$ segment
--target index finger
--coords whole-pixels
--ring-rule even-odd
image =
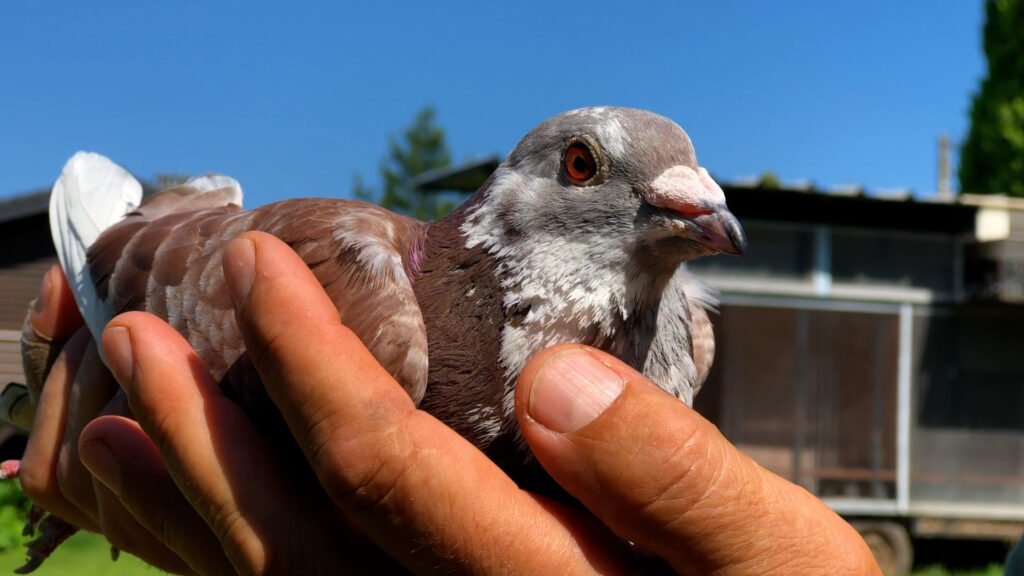
[[[39,337],[50,340],[62,340],[71,336],[83,322],[82,317],[78,309],[69,283],[58,265],[53,265],[44,274],[41,283],[39,293],[30,310],[27,322]]]
[[[30,309],[23,325],[21,342],[23,361],[27,383],[33,401],[37,400],[46,377],[63,343],[82,326],[83,320],[75,302],[70,286],[59,266],[55,265],[49,268],[43,277],[38,295]]]

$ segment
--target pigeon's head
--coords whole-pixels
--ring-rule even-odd
[[[491,205],[483,210],[491,224],[477,229],[500,229],[505,237],[562,238],[574,244],[628,252],[631,258],[673,269],[682,261],[715,253],[743,254],[746,244],[742,227],[727,208],[724,193],[698,163],[689,137],[676,123],[662,116],[643,110],[606,107],[576,109],[548,119],[524,137],[497,171],[483,202]]]

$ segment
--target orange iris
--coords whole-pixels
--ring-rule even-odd
[[[574,184],[583,184],[595,176],[597,172],[597,165],[592,152],[588,146],[582,142],[573,142],[568,148],[565,155],[564,166],[569,180]]]

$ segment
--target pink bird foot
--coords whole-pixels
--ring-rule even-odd
[[[17,478],[20,473],[20,460],[7,460],[0,463],[0,480],[4,480]]]

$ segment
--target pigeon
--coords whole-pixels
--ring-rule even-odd
[[[594,107],[569,111],[550,118],[528,133],[473,196],[446,217],[426,223],[360,201],[322,198],[291,199],[243,211],[241,188],[233,179],[217,175],[200,177],[153,195],[140,204],[142,187],[129,173],[98,154],[80,152],[69,160],[51,194],[51,225],[60,260],[90,331],[97,339],[106,323],[122,311],[143,310],[164,318],[186,338],[227,393],[257,420],[286,431],[247,356],[220,265],[224,245],[244,231],[260,230],[283,239],[305,260],[350,327],[419,407],[458,431],[515,478],[525,478],[539,470],[518,430],[513,406],[516,377],[532,353],[557,343],[578,342],[602,349],[625,361],[681,401],[691,405],[713,362],[714,340],[708,313],[716,305],[714,292],[685,269],[684,262],[710,254],[743,254],[747,243],[741,226],[727,207],[723,191],[698,163],[693,146],[685,131],[665,116],[638,109]]]

